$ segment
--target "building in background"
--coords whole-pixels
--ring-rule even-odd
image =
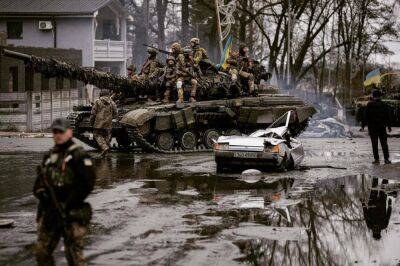
[[[0,0],[0,34],[10,49],[45,57],[52,57],[72,63],[122,75],[126,75],[126,65],[131,62],[132,54],[132,43],[127,40],[127,15],[118,0]],[[22,62],[12,59],[7,59],[3,57],[0,61],[0,130],[14,127],[20,130],[34,131],[45,129],[50,121],[59,115],[64,117],[67,113],[66,105],[93,101],[98,93],[90,86],[84,87],[81,83],[73,81],[66,81],[62,79],[48,80],[38,74],[33,74],[26,70]],[[48,108],[50,103],[51,109],[50,116],[40,116],[41,125],[38,124],[38,118],[33,116],[41,108]],[[51,103],[39,102],[38,92],[41,100],[49,99]],[[26,120],[20,113],[26,114]],[[61,105],[62,110],[55,110]],[[67,100],[67,95],[73,97]],[[31,83],[30,79],[36,81]],[[64,103],[60,99],[64,99]]]

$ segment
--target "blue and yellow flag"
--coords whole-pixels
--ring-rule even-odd
[[[380,83],[381,77],[380,70],[379,68],[372,71],[367,74],[364,83],[364,87],[371,86],[369,85],[376,84],[378,86]]]
[[[233,38],[231,34],[228,38],[226,43],[225,44],[224,50],[222,55],[221,56],[220,66],[224,69],[226,69],[228,66],[227,62],[226,62],[230,55],[230,53],[232,48]]]

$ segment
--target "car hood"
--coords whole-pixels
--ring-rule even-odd
[[[260,147],[264,147],[264,143],[267,142],[273,145],[277,145],[285,141],[281,139],[271,138],[254,137],[238,136],[222,136],[218,138],[217,142],[221,144],[222,143],[227,143],[231,146],[239,146]]]

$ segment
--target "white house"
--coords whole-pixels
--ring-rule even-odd
[[[0,32],[5,32],[7,37],[7,43],[17,46],[42,47],[70,49],[70,48],[82,50],[82,65],[93,67],[119,74],[125,74],[127,61],[131,60],[132,54],[132,43],[126,40],[127,15],[122,6],[117,0],[0,0]]]

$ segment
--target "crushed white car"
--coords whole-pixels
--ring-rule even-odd
[[[288,111],[266,129],[257,131],[248,136],[222,136],[217,139],[214,145],[214,151],[217,168],[217,172],[221,172],[235,168],[253,168],[265,170],[273,168],[282,171],[292,169],[301,163],[304,157],[304,152],[302,144],[300,141],[290,136],[290,123],[294,118],[294,112]]]

